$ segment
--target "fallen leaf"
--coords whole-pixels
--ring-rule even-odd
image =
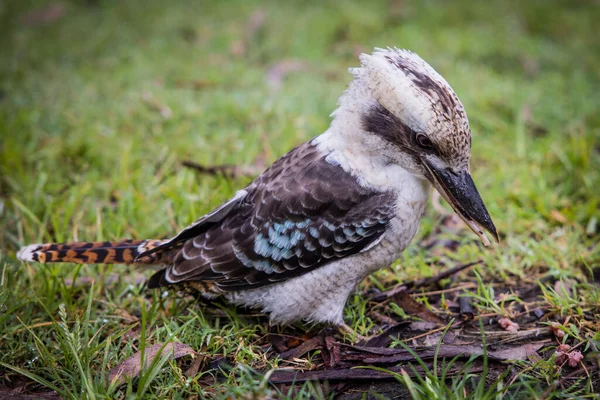
[[[554,289],[558,294],[563,295],[567,297],[572,297],[572,288],[574,284],[575,283],[571,280],[566,280],[560,279],[554,283]]]
[[[539,358],[537,351],[547,343],[544,341],[542,342],[537,342],[529,343],[519,346],[512,347],[502,350],[498,350],[491,352],[492,356],[498,360],[507,361],[512,361],[517,360],[521,361],[526,360],[533,358]]]
[[[203,361],[203,357],[196,357],[192,363],[189,367],[184,373],[185,376],[189,377],[193,377],[197,375],[199,371]]]
[[[339,344],[335,340],[332,336],[326,336],[324,339],[325,345],[323,350],[321,354],[325,365],[328,368],[334,367],[340,362],[341,358],[341,353]]]
[[[291,359],[298,358],[302,356],[310,351],[322,348],[323,344],[322,337],[320,336],[315,336],[306,341],[300,345],[287,351],[281,353],[279,358],[286,359]]]
[[[297,347],[306,341],[306,338],[291,335],[275,333],[268,333],[268,341],[277,353],[283,353],[289,350]]]
[[[291,348],[288,343],[288,341],[286,337],[276,334],[271,333],[267,335],[269,342],[279,354],[280,353],[287,351]]]
[[[381,324],[389,326],[396,325],[397,321],[390,317],[373,310],[368,313],[368,316],[375,320]]]
[[[159,343],[145,348],[144,355],[145,367],[147,368],[156,357],[162,358],[168,355],[173,359],[177,359],[189,355],[197,355],[198,353],[188,346],[182,343],[173,342],[165,344]],[[133,378],[138,376],[142,368],[141,361],[142,352],[137,352],[109,371],[109,379],[111,383],[117,382],[122,385],[125,382],[127,377]]]
[[[423,304],[416,301],[406,292],[400,292],[394,296],[394,300],[398,306],[400,306],[408,315],[412,316],[417,317],[427,322],[435,323],[441,325],[444,323],[439,317],[430,310]]]

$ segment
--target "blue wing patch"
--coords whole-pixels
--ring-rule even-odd
[[[325,155],[312,144],[308,143],[293,150],[275,163],[229,203],[221,207],[182,232],[175,239],[185,241],[171,266],[156,273],[152,280],[153,287],[188,281],[211,281],[222,290],[242,290],[292,278],[333,261],[364,251],[381,239],[389,222],[395,215],[396,199],[394,194],[374,190],[360,185],[355,177],[336,164],[328,162]]]

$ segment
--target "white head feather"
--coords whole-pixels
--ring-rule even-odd
[[[363,152],[369,152],[371,157],[376,153],[382,158],[403,164],[407,170],[414,172],[420,169],[397,148],[376,135],[365,131],[364,119],[376,106],[380,106],[391,113],[399,122],[414,131],[426,135],[440,151],[444,163],[455,169],[468,169],[470,155],[471,135],[468,121],[464,107],[446,80],[420,57],[411,51],[394,48],[381,49],[377,48],[371,55],[365,54],[360,55],[361,67],[348,70],[355,77],[338,102],[339,106],[332,114],[333,120],[330,130],[343,137],[346,143],[355,143],[354,147],[360,147]]]

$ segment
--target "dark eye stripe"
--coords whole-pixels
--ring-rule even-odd
[[[367,131],[378,136],[387,141],[398,146],[403,151],[416,157],[418,150],[429,153],[437,153],[437,150],[432,141],[424,133],[417,133],[379,103],[375,103],[362,118],[363,128]]]
[[[378,102],[374,104],[362,118],[363,128],[367,131],[377,135],[386,140],[402,147],[406,147],[411,143],[411,138],[416,134],[411,128],[406,125],[392,113],[380,104]]]

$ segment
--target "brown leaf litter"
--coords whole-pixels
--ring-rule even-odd
[[[194,356],[198,356],[197,352],[187,345],[176,342],[169,343],[157,343],[151,346],[147,347],[142,351],[138,352],[126,359],[117,366],[111,369],[109,373],[109,380],[111,384],[117,382],[121,384],[126,382],[127,378],[137,378],[143,368],[148,368],[157,359],[167,358],[176,359],[189,355]],[[195,368],[192,372],[197,373],[199,369],[199,365],[193,363],[190,369]],[[144,366],[142,368],[142,358]]]

